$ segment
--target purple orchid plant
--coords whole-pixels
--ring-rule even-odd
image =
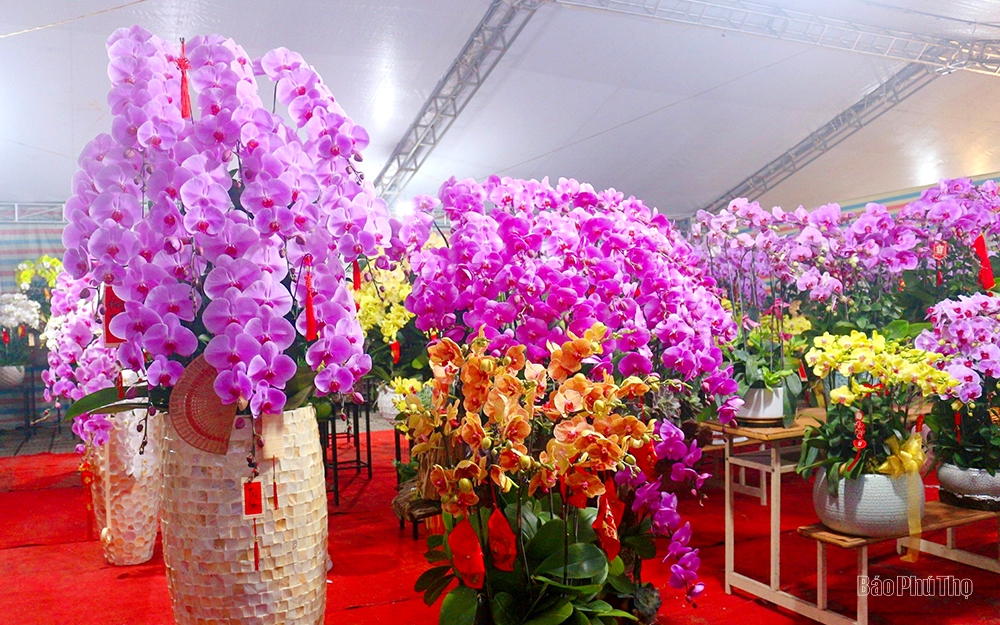
[[[41,377],[45,386],[44,397],[47,402],[53,402],[55,410],[62,410],[62,400],[75,401],[91,393],[113,387],[121,370],[117,361],[115,350],[103,345],[101,323],[97,316],[96,292],[87,281],[74,279],[64,271],[58,274],[51,298],[51,314],[41,338],[47,350],[48,368],[42,371]],[[83,453],[87,445],[99,446],[107,443],[112,425],[107,415],[95,413],[75,416],[71,429],[83,442],[76,450]]]
[[[563,179],[554,187],[546,180],[519,180],[492,176],[483,185],[473,180],[450,180],[441,187],[438,199],[426,196],[415,198],[416,213],[395,228],[392,255],[407,255],[414,274],[413,290],[405,302],[419,329],[461,341],[483,328],[491,349],[498,354],[515,343],[527,345],[527,359],[542,363],[549,355],[549,345],[565,343],[569,332],[579,336],[596,322],[603,323],[613,332],[594,374],[645,375],[656,372],[676,394],[697,404],[703,401],[727,423],[742,403],[719,346],[736,335],[733,321],[711,289],[712,284],[690,246],[663,215],[613,189],[600,192],[575,180]],[[443,247],[425,247],[433,227],[433,211],[439,206],[451,223]]]
[[[391,235],[387,207],[354,167],[368,143],[368,134],[348,117],[316,72],[300,55],[280,47],[252,60],[234,41],[215,35],[193,38],[179,49],[139,27],[118,30],[108,39],[112,133],[100,135],[83,150],[65,213],[69,224],[64,232],[66,270],[92,287],[112,288],[124,302],[124,310],[111,321],[111,332],[126,341],[116,350],[120,367],[144,374],[150,388],[172,388],[189,361],[200,354],[219,372],[213,386],[224,403],[247,402],[254,415],[281,412],[286,404],[286,387],[302,365],[316,372],[314,386],[319,393],[347,393],[370,368],[352,298],[345,283],[344,266],[380,253]],[[274,98],[288,109],[289,121],[271,112],[258,93],[258,78],[274,82]],[[183,87],[189,81],[194,110],[189,117]]]
[[[809,211],[801,207],[789,213],[776,206],[768,212],[757,203],[738,198],[716,214],[699,211],[691,232],[700,252],[708,258],[712,273],[733,301],[740,298],[763,310],[769,297],[779,296],[785,303],[798,299],[818,316],[824,313],[832,321],[857,321],[871,316],[869,330],[900,317],[905,305],[896,294],[908,287],[908,276],[915,273],[922,289],[937,297],[973,292],[983,263],[974,248],[980,236],[995,242],[1000,229],[1000,200],[993,180],[976,187],[967,179],[942,180],[894,215],[883,205],[870,203],[859,213],[843,211],[838,204],[828,204]],[[984,241],[982,254],[987,254]]]

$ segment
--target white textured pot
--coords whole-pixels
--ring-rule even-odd
[[[134,565],[146,562],[152,558],[158,527],[162,486],[162,469],[161,462],[165,414],[148,418],[147,444],[141,456],[139,450],[143,436],[135,427],[144,419],[145,411],[138,411],[116,414],[113,419],[109,442],[94,449],[91,490],[95,518],[106,561],[113,565]]]
[[[952,464],[944,463],[936,470],[941,489],[941,499],[951,504],[979,509],[1000,510],[1000,471],[995,475],[991,475],[986,470],[973,468],[964,469]]]
[[[736,415],[738,421],[746,425],[754,425],[755,423],[772,424],[783,419],[784,411],[784,388],[780,387],[773,390],[757,388],[749,389],[744,396],[744,404]]]
[[[376,402],[376,406],[379,413],[382,418],[388,421],[394,421],[399,412],[394,402],[402,396],[389,389],[378,390]]]
[[[919,475],[911,474],[896,478],[881,474],[864,474],[856,479],[841,479],[837,496],[830,495],[825,469],[820,469],[817,473],[813,493],[814,507],[821,522],[828,527],[839,532],[860,536],[875,537],[904,535],[909,533],[908,514],[909,490],[907,480],[920,479]],[[922,485],[919,489],[919,506],[921,519],[924,511],[925,496]]]
[[[21,384],[25,378],[25,368],[22,366],[0,366],[0,388],[8,389],[13,388]]]
[[[242,484],[249,475],[247,454],[251,441],[251,427],[232,430],[227,455],[202,452],[182,441],[168,423],[162,522],[164,557],[176,624],[288,624],[316,625],[324,622],[328,528],[325,479],[315,411],[311,406],[284,413],[281,460],[260,462],[264,515],[256,520],[259,543],[260,570],[254,570],[254,521],[242,518]],[[272,485],[276,481],[278,490],[278,510],[274,509]]]

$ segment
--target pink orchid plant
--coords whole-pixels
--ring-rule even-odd
[[[315,70],[298,54],[279,47],[254,60],[234,41],[217,35],[195,37],[178,47],[138,27],[117,30],[108,41],[112,130],[89,143],[81,155],[71,197],[66,204],[65,267],[73,278],[113,292],[124,301],[124,310],[110,322],[111,332],[125,341],[116,349],[119,366],[145,375],[150,389],[174,386],[188,362],[200,354],[218,371],[213,387],[225,403],[247,402],[254,415],[280,412],[286,405],[286,387],[302,366],[316,372],[314,383],[319,394],[348,392],[370,368],[343,267],[378,254],[391,236],[386,206],[354,166],[368,142],[368,133],[350,119]],[[273,82],[273,100],[264,105],[257,80]],[[272,112],[277,101],[287,108],[289,120]]]

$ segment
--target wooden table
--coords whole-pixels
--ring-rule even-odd
[[[867,538],[848,535],[833,531],[820,523],[798,528],[798,534],[817,541],[817,602],[814,604],[779,590],[773,590],[761,596],[778,605],[828,625],[868,625],[867,594],[858,589],[857,606],[857,618],[853,619],[828,609],[826,546],[832,545],[845,549],[857,549],[858,579],[868,579],[868,546],[889,540],[896,540],[897,553],[903,553],[909,537],[905,535],[876,538]],[[921,525],[923,533],[946,529],[946,544],[942,544],[921,539],[919,545],[920,551],[979,568],[1000,573],[1000,559],[993,559],[955,548],[955,531],[957,527],[1000,518],[1000,512],[981,511],[955,507],[936,501],[926,502],[924,515]]]
[[[724,426],[720,423],[712,421],[706,422],[709,428],[725,435],[725,592],[730,595],[734,587],[769,600],[771,595],[780,589],[780,537],[781,475],[794,471],[799,455],[799,445],[782,447],[782,443],[797,441],[803,437],[808,426],[819,424],[817,419],[826,413],[821,409],[808,409],[799,413],[792,427],[771,427],[759,428],[735,426]],[[761,471],[761,489],[766,488],[767,475],[771,474],[770,555],[770,570],[769,583],[765,585],[758,581],[735,572],[735,520],[734,497],[735,487],[731,470],[733,466]],[[733,440],[737,436],[761,443],[762,451],[738,454],[733,453]]]

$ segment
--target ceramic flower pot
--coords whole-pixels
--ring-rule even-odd
[[[106,561],[110,564],[120,566],[141,564],[152,559],[158,527],[162,486],[162,432],[164,420],[161,416],[148,419],[147,445],[140,456],[139,451],[142,435],[135,426],[143,419],[145,411],[133,411],[115,415],[107,444],[95,447],[92,463],[93,478],[91,489],[94,514]]]
[[[994,475],[983,469],[964,469],[952,464],[945,463],[938,468],[937,475],[941,487],[940,496],[941,500],[946,503],[963,507],[985,510],[1000,510],[1000,472]]]
[[[837,496],[830,494],[825,469],[817,471],[813,492],[814,507],[821,522],[828,527],[842,533],[868,537],[896,536],[909,534],[909,488],[907,480],[921,478],[915,474],[908,474],[896,479],[884,474],[864,474],[856,479],[841,479]],[[921,485],[919,489],[919,512],[922,519],[925,504],[924,491]]]
[[[0,388],[7,389],[13,388],[21,384],[25,378],[25,368],[22,366],[0,366]]]
[[[380,416],[385,420],[390,422],[394,421],[399,411],[394,402],[402,396],[390,389],[383,389],[378,391],[376,402],[376,407]]]
[[[744,396],[744,404],[735,416],[741,425],[753,426],[780,425],[783,419],[784,411],[784,388],[779,387],[773,390],[758,388],[749,389]]]
[[[168,423],[162,527],[165,563],[175,622],[179,625],[252,623],[257,624],[322,624],[326,600],[327,542],[327,504],[323,464],[315,411],[311,406],[284,413],[280,460],[259,462],[264,497],[262,517],[257,518],[259,566],[255,566],[254,541],[254,521],[242,517],[242,485],[249,475],[247,453],[251,443],[251,427],[232,430],[226,455],[202,452],[182,441]],[[277,484],[277,510],[272,497],[273,483]]]

